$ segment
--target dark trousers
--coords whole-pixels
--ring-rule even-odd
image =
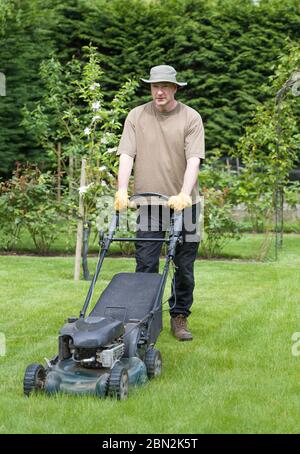
[[[193,302],[193,292],[195,284],[194,277],[194,264],[197,254],[200,239],[198,231],[198,223],[200,212],[200,204],[196,204],[191,207],[184,210],[183,215],[183,244],[177,245],[175,258],[174,261],[176,268],[172,283],[172,291],[175,287],[175,296],[173,290],[172,295],[169,299],[170,313],[171,316],[182,314],[187,317],[191,313],[190,309]],[[137,229],[136,236],[139,238],[164,238],[169,224],[170,209],[166,207],[141,206],[137,220]],[[162,242],[141,242],[137,241],[135,244],[136,251],[135,255],[137,264],[136,268],[136,272],[142,272],[157,273],[159,270],[159,258],[162,246]]]

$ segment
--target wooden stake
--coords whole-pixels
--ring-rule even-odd
[[[79,194],[79,216],[77,228],[76,252],[75,257],[75,263],[74,280],[77,281],[80,279],[81,255],[82,251],[83,237],[83,231],[84,211],[84,207],[83,194]],[[82,159],[81,171],[80,182],[80,188],[84,187],[86,183],[86,159]]]
[[[227,156],[226,161],[227,172],[230,173],[230,162],[228,157]]]

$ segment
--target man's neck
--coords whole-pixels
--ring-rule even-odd
[[[172,102],[165,106],[159,106],[159,107],[154,103],[155,104],[155,108],[160,112],[165,113],[170,112],[176,108],[177,104],[178,104],[176,100],[174,99]]]

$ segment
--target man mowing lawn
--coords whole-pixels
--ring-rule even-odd
[[[169,196],[168,206],[160,205],[158,201],[152,198],[140,204],[137,226],[137,238],[153,237],[164,238],[170,208],[178,211],[183,210],[184,219],[183,232],[183,243],[177,247],[175,262],[176,270],[172,284],[175,290],[169,300],[172,333],[180,341],[192,340],[192,335],[188,328],[187,321],[193,301],[194,281],[194,264],[200,240],[197,227],[200,211],[198,177],[200,161],[205,156],[204,131],[201,115],[193,109],[175,99],[175,95],[178,87],[183,87],[188,84],[176,80],[176,71],[172,66],[162,65],[151,68],[150,79],[140,79],[151,86],[152,101],[137,107],[130,111],[126,119],[118,150],[120,157],[118,180],[118,190],[115,196],[115,209],[121,211],[128,207],[128,184],[134,161],[134,193],[156,192]],[[136,272],[144,272],[157,273],[159,268],[159,259],[162,243],[142,242],[136,241]]]

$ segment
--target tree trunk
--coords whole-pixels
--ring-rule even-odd
[[[80,272],[81,258],[83,239],[83,233],[84,211],[84,206],[83,195],[81,192],[79,195],[79,215],[77,229],[76,253],[75,256],[75,262],[74,281],[78,281],[80,277]],[[84,187],[86,183],[86,159],[82,159],[81,171],[80,182],[80,188]]]
[[[82,259],[82,263],[84,280],[89,280],[91,279],[88,267],[88,247],[90,232],[91,227],[91,223],[89,221],[85,221],[83,227],[83,244]]]

